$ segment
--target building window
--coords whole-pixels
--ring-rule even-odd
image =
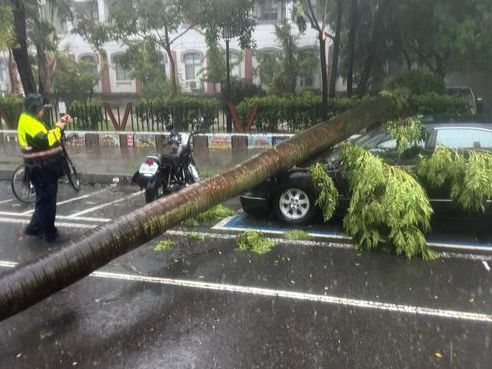
[[[188,53],[183,58],[185,66],[185,79],[188,80],[195,80],[197,79],[201,69],[202,69],[202,58],[200,54],[198,53]]]
[[[299,61],[298,80],[299,82],[298,87],[302,89],[305,88],[313,88],[318,76],[320,72],[319,59],[316,49],[301,49],[299,53]]]
[[[87,1],[77,2],[76,1],[74,5],[75,9],[75,17],[78,19],[85,19],[96,22],[99,21],[98,4],[96,0],[89,0]]]
[[[241,68],[242,56],[239,52],[235,52],[231,51],[230,54],[230,75],[235,78],[240,79],[242,78]]]
[[[120,55],[113,55],[112,58],[112,62],[114,66],[115,70],[116,81],[129,81],[133,80],[131,70],[122,65],[122,60],[123,54],[118,54]]]
[[[95,77],[97,78],[99,76],[96,57],[93,55],[84,55],[79,57],[79,61],[81,64],[84,71],[85,72],[89,73]]]
[[[262,0],[259,4],[258,13],[258,17],[261,22],[274,23],[285,18],[286,14],[285,13],[285,6],[283,1],[273,0]]]

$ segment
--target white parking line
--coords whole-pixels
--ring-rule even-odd
[[[14,201],[14,199],[7,199],[9,200],[4,200],[0,201],[0,204],[3,204],[8,203]]]
[[[340,249],[351,251],[355,250],[353,244],[348,243],[334,242],[303,240],[291,240],[279,238],[270,238],[276,243],[294,247],[298,246],[317,247]],[[235,239],[237,235],[232,234],[214,233],[178,230],[167,230],[165,234],[172,236],[185,237],[195,236],[198,234],[207,238],[231,240]],[[438,256],[443,258],[452,259],[461,259],[475,261],[492,261],[492,255],[486,255],[454,252],[450,253],[446,252],[438,251]]]
[[[428,246],[435,249],[443,249],[463,251],[477,251],[481,252],[492,253],[492,246],[480,246],[473,244],[469,244],[465,243],[461,244],[457,243],[435,242],[429,241],[431,242],[427,242]],[[211,228],[211,229],[223,231],[235,231],[239,232],[258,231],[262,233],[276,235],[281,235],[285,234],[285,230],[275,230],[264,228],[252,228],[236,226],[226,226],[227,223],[237,216],[231,216],[221,221]],[[331,234],[315,232],[308,232],[308,234],[313,237],[332,239],[344,241],[352,241],[351,237],[341,234]]]
[[[104,223],[109,222],[113,219],[109,218],[87,217],[74,217],[68,216],[58,215],[57,214],[56,219],[66,219],[84,221],[100,223]],[[0,216],[17,217],[29,219],[31,215],[22,213],[8,212],[4,212],[0,211]]]
[[[184,280],[107,272],[97,271],[90,274],[90,276],[99,278],[130,281],[171,286],[229,292],[257,296],[262,296],[287,299],[299,301],[307,301],[334,305],[338,305],[363,309],[367,309],[420,316],[426,316],[458,320],[471,321],[492,324],[492,315],[459,311],[389,303],[367,300],[363,300],[333,296],[312,294],[291,291],[223,284],[205,282],[201,281]],[[0,261],[0,266],[11,268],[16,266],[15,263],[7,261]]]
[[[66,218],[68,219],[73,219],[78,217],[81,215],[96,211],[123,201],[128,200],[143,193],[143,191],[139,191],[137,192],[132,194],[116,200],[106,203],[101,204],[97,206],[72,214],[71,215]]]
[[[85,229],[91,229],[97,227],[97,225],[85,224],[78,223],[58,222],[59,221],[55,222],[55,226],[60,227],[76,228]],[[30,220],[28,219],[18,219],[6,218],[0,217],[0,223],[22,224],[29,224]]]
[[[103,192],[105,192],[116,186],[116,184],[113,184],[109,186],[101,189],[97,191],[84,195],[72,198],[59,202],[57,202],[57,206],[62,205],[80,200],[92,197]],[[35,209],[32,209],[20,214],[24,215],[28,215],[33,213]]]

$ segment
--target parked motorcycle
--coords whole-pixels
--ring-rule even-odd
[[[186,186],[194,183],[200,180],[199,174],[192,151],[192,143],[196,132],[190,133],[186,143],[182,143],[182,135],[175,130],[173,126],[169,126],[170,137],[166,145],[171,145],[171,154],[159,154],[147,156],[144,162],[140,165],[139,170],[132,176],[132,181],[140,186],[141,189],[145,189],[145,198],[146,204],[157,199],[177,191]]]

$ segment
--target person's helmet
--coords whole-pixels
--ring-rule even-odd
[[[29,114],[35,115],[44,107],[43,100],[42,96],[39,94],[29,94],[25,97],[24,101],[24,105],[25,109]]]

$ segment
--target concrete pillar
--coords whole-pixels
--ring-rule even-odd
[[[242,151],[247,149],[248,147],[248,137],[245,135],[237,136],[239,135],[232,135],[231,138],[232,152],[238,151]]]
[[[87,147],[99,146],[99,135],[96,133],[86,133],[85,138],[85,142]]]
[[[99,52],[101,75],[101,89],[103,94],[107,94],[111,93],[110,75],[109,70],[108,56],[105,50],[101,50],[100,54]]]

